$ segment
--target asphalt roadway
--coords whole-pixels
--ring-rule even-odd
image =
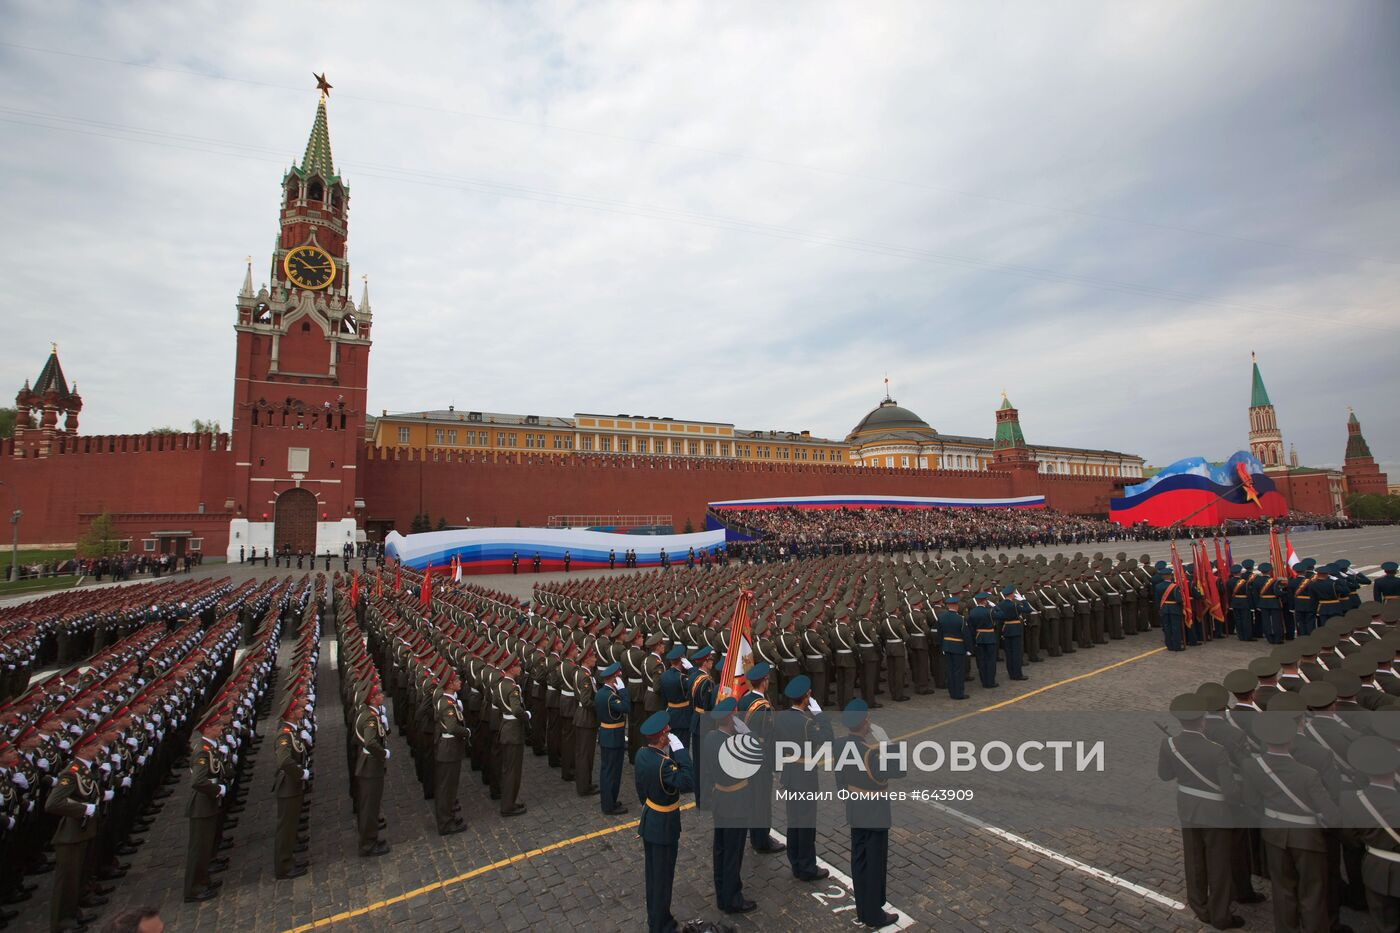
[[[526,754],[521,796],[529,812],[514,819],[502,819],[476,773],[465,767],[460,795],[469,830],[449,838],[435,835],[430,802],[422,800],[405,740],[395,733],[383,807],[393,852],[381,858],[358,859],[343,754],[344,730],[328,639],[319,674],[318,746],[308,874],[291,882],[272,878],[273,750],[265,744],[255,761],[250,804],[235,831],[221,897],[185,905],[180,890],[186,841],[185,789],[168,800],[101,917],[103,922],[124,905],[156,904],[172,930],[581,930],[639,930],[645,927],[642,857],[630,767],[624,774],[623,798],[633,811],[619,818],[601,815],[596,797],[579,798],[542,759]],[[1185,906],[1179,831],[1173,828],[1059,828],[1015,832],[949,805],[902,813],[891,833],[887,898],[901,929],[1086,931],[1204,929]],[[923,716],[935,730],[955,707],[960,721],[1012,707],[1029,711],[1162,710],[1172,696],[1247,663],[1265,649],[1228,638],[1177,654],[1163,651],[1159,632],[1153,631],[1027,667],[1029,681],[970,691],[971,702],[957,705],[940,693],[898,704],[899,720]],[[833,876],[819,885],[794,881],[783,856],[744,855],[744,890],[760,909],[731,921],[741,931],[855,929],[847,828],[836,819],[818,830],[818,852]],[[708,817],[686,811],[673,905],[678,920],[721,917],[714,908]],[[1299,534],[1292,541],[1300,556],[1347,557],[1359,568],[1400,557],[1400,527]],[[41,929],[46,925],[52,874],[39,877],[37,896],[24,904],[15,929]],[[479,582],[527,598],[532,585],[564,574],[476,577]],[[1165,556],[1164,542],[1050,548],[1056,550]],[[1268,901],[1239,909],[1251,930],[1273,928]],[[1235,559],[1265,557],[1266,537],[1235,538]],[[208,564],[199,573],[265,576],[277,570]],[[1343,919],[1364,930],[1366,920],[1349,912]],[[782,833],[781,808],[777,809],[775,831]]]

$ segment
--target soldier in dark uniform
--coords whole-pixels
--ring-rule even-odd
[[[541,568],[541,555],[536,551],[532,559],[532,569],[534,573],[539,573]]]
[[[375,682],[370,687],[354,718],[354,736],[358,750],[354,770],[357,791],[356,808],[358,824],[359,854],[363,857],[384,855],[389,851],[389,844],[379,837],[379,816],[387,758],[391,757],[385,741],[386,733],[382,711],[383,694]]]
[[[984,591],[978,591],[974,597],[974,604],[968,615],[966,622],[974,637],[975,653],[980,684],[984,689],[997,687],[996,676],[998,647],[996,627],[991,608],[987,604],[990,600],[990,594]]]
[[[436,702],[436,729],[434,781],[434,807],[438,835],[449,835],[465,831],[466,824],[459,814],[457,800],[462,760],[465,756],[465,743],[471,739],[471,733],[466,725],[460,698],[460,680],[454,672],[448,675],[441,695]]]
[[[683,745],[689,746],[691,720],[693,713],[692,705],[690,700],[686,673],[683,663],[686,653],[686,645],[678,642],[664,655],[668,666],[657,680],[657,691],[670,717],[671,731]]]
[[[1008,676],[1012,681],[1023,681],[1028,679],[1022,672],[1023,620],[1029,610],[1025,608],[1025,603],[1014,599],[1016,588],[1012,583],[1002,587],[1001,593],[1003,598],[995,608],[996,621],[1000,624],[1000,635],[1005,654]]]
[[[757,907],[756,903],[743,897],[741,876],[746,834],[745,824],[752,794],[749,779],[732,780],[719,765],[720,751],[727,739],[735,733],[733,717],[738,705],[732,696],[718,703],[706,718],[712,721],[699,743],[701,754],[706,759],[705,773],[714,775],[714,779],[696,784],[698,803],[702,808],[710,810],[714,823],[712,850],[716,907],[727,914],[747,913]]]
[[[599,790],[602,812],[606,815],[616,815],[627,812],[627,807],[618,802],[624,760],[627,752],[627,740],[626,731],[632,703],[616,662],[602,667],[598,672],[600,685],[594,694],[593,700],[598,727],[598,741],[600,748]]]
[[[1372,600],[1379,603],[1395,602],[1400,601],[1400,576],[1396,576],[1400,569],[1400,564],[1395,561],[1386,561],[1379,566],[1384,574],[1372,583]]]
[[[1182,636],[1183,615],[1182,608],[1184,600],[1189,599],[1189,595],[1178,592],[1178,587],[1164,561],[1159,561],[1157,567],[1157,582],[1154,588],[1154,599],[1157,604],[1166,646],[1169,651],[1183,651]]]
[[[640,729],[647,743],[638,751],[634,764],[635,781],[639,799],[644,807],[637,831],[644,845],[648,933],[672,933],[678,928],[671,910],[672,890],[681,829],[680,798],[685,791],[694,791],[694,775],[691,757],[681,742],[670,735],[670,716],[664,711],[658,711],[645,720]]]
[[[1244,926],[1243,918],[1231,913],[1232,875],[1232,809],[1235,781],[1231,760],[1225,749],[1206,737],[1204,727],[1208,703],[1196,693],[1180,695],[1173,700],[1170,709],[1181,723],[1181,733],[1164,739],[1158,753],[1158,778],[1177,783],[1177,807],[1182,826],[1184,868],[1189,906],[1200,921],[1221,930]]]
[[[851,873],[857,918],[864,925],[877,929],[898,921],[898,915],[885,911],[888,846],[891,817],[888,782],[903,775],[888,767],[881,755],[880,745],[869,719],[866,704],[857,698],[843,711],[842,720],[849,733],[844,742],[855,746],[857,757],[864,766],[844,765],[837,770],[838,785],[849,792],[846,808],[851,838]],[[845,760],[844,748],[836,754],[836,761]]]
[[[956,595],[950,595],[945,600],[946,608],[937,615],[939,640],[945,664],[945,673],[950,699],[957,700],[967,699],[964,688],[965,664],[970,639],[969,630],[963,618],[957,611],[959,599]]]
[[[774,717],[774,741],[792,742],[804,750],[832,740],[831,730],[826,721],[817,719],[820,709],[812,699],[809,679],[802,674],[788,683],[783,692],[789,705]],[[820,880],[829,876],[829,871],[817,865],[816,833],[817,801],[799,798],[786,800],[787,854],[794,877],[804,881]],[[818,774],[815,770],[802,767],[798,761],[781,770],[781,782],[784,789],[798,795],[815,793],[819,789]]]
[[[1262,633],[1270,644],[1282,644],[1284,640],[1284,631],[1281,618],[1282,604],[1280,598],[1281,583],[1272,576],[1272,566],[1266,563],[1258,565],[1258,573],[1250,580],[1250,593],[1258,611]]]
[[[1376,930],[1400,930],[1400,794],[1396,786],[1396,773],[1400,766],[1400,753],[1391,740],[1375,736],[1365,736],[1354,742],[1348,751],[1348,762],[1366,781],[1365,785],[1344,793],[1341,808],[1345,836],[1366,851],[1360,874],[1364,885],[1367,910]]]
[[[744,674],[749,688],[738,700],[738,712],[749,730],[764,745],[766,760],[771,762],[772,717],[773,709],[765,694],[768,687],[770,668],[767,663],[761,661],[756,663]],[[752,781],[753,796],[752,801],[756,812],[768,816],[771,812],[772,772],[764,768]],[[750,842],[756,852],[768,854],[785,851],[786,846],[772,839],[771,820],[750,826]]]
[[[519,556],[518,552],[513,552],[511,559],[511,564],[512,574],[518,574],[519,560]]]
[[[690,748],[699,749],[703,733],[709,726],[709,712],[716,705],[717,685],[712,677],[715,658],[713,650],[707,645],[697,648],[690,656],[694,666],[690,674],[688,689],[690,696],[691,719],[690,724]],[[692,755],[696,772],[697,788],[702,778],[704,755]]]

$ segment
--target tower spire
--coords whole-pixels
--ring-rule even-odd
[[[361,275],[363,285],[362,298],[358,309],[361,315],[366,315],[370,313],[370,308],[368,292],[368,275]]]
[[[1255,354],[1251,352],[1252,366],[1252,384],[1251,407],[1271,406],[1271,402],[1264,384]]]
[[[329,136],[326,98],[324,93],[319,100],[315,118],[300,167],[303,178],[313,174],[318,174],[328,182],[336,178]]]
[[[252,256],[245,256],[246,268],[244,281],[238,297],[252,299],[255,294],[253,288],[251,268]]]

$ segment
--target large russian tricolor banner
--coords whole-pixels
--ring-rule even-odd
[[[721,511],[741,509],[882,509],[886,508],[907,509],[952,508],[1045,508],[1045,496],[1031,496],[977,499],[963,498],[860,495],[828,495],[729,500],[708,503],[710,509]]]
[[[621,567],[628,548],[636,552],[638,566],[659,566],[663,549],[670,564],[683,564],[692,548],[697,554],[724,545],[724,532],[716,531],[664,536],[618,534],[575,529],[523,528],[476,528],[403,535],[393,531],[385,538],[385,554],[413,569],[422,570],[430,566],[447,569],[455,557],[463,574],[511,573],[513,559],[518,559],[519,572],[530,572],[538,554],[541,571],[563,570],[564,554],[569,554],[571,571],[609,566],[610,551],[615,557],[615,566]]]
[[[1286,501],[1257,459],[1246,451],[1239,451],[1222,465],[1213,465],[1199,456],[1176,461],[1145,482],[1125,488],[1125,497],[1111,499],[1110,520],[1125,526],[1141,523],[1160,528],[1179,522],[1189,526],[1215,526],[1230,520],[1244,520],[1285,516],[1288,510]]]

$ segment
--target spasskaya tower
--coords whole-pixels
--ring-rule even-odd
[[[251,258],[236,303],[237,345],[232,440],[235,457],[229,559],[238,560],[240,547],[260,556],[265,549],[340,554],[345,545],[356,543],[362,506],[357,483],[357,454],[364,441],[367,378],[372,322],[366,282],[358,304],[351,297],[351,271],[346,250],[349,189],[335,169],[329,137],[327,99],[331,86],[319,75],[320,98],[303,158],[285,173],[280,188],[279,229],[265,284],[255,291]]]

